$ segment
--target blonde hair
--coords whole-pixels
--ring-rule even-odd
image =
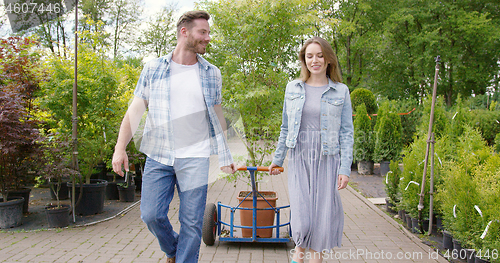
[[[301,62],[301,70],[300,79],[303,81],[307,81],[310,76],[310,72],[307,67],[305,60],[305,55],[306,49],[310,44],[315,43],[321,45],[322,53],[326,63],[328,64],[326,72],[327,76],[334,82],[342,82],[342,77],[340,71],[337,57],[332,48],[330,44],[325,40],[319,37],[315,36],[305,42],[299,53],[299,59]]]

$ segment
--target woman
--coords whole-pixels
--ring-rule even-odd
[[[299,54],[302,67],[301,72],[301,79],[290,82],[286,88],[281,131],[274,159],[269,168],[270,174],[279,174],[273,167],[282,166],[289,148],[288,181],[290,199],[292,235],[296,245],[295,251],[292,262],[303,262],[304,256],[312,259],[308,262],[322,262],[322,251],[328,251],[335,247],[340,247],[343,233],[344,217],[339,191],[348,185],[353,149],[353,131],[352,112],[349,91],[348,87],[342,83],[338,62],[335,54],[330,44],[322,38],[314,37],[306,41]]]

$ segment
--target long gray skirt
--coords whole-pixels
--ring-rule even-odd
[[[340,164],[340,155],[325,155],[321,154],[321,144],[320,131],[313,130],[299,131],[296,147],[289,151],[288,178],[290,201],[292,238],[297,246],[303,248],[309,248],[319,252],[325,250],[329,250],[335,247],[341,247],[341,242],[343,233],[344,219],[343,209],[339,192],[337,188],[338,182],[338,171]]]

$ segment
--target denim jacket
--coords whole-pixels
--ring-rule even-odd
[[[353,156],[353,127],[352,112],[349,89],[346,85],[329,80],[329,88],[321,95],[320,116],[321,142],[321,151],[323,155],[335,155],[340,153],[340,167],[339,174],[350,176],[351,167]],[[289,83],[286,88],[281,131],[273,162],[281,167],[286,156],[288,149],[295,147],[300,127],[303,107],[305,100],[305,93],[304,82],[300,80],[296,80]]]

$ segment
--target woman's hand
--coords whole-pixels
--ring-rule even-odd
[[[340,190],[346,188],[349,181],[349,177],[345,175],[341,174],[339,174],[338,179],[338,190]]]
[[[273,163],[269,166],[269,174],[272,175],[277,175],[281,173],[281,171],[277,169],[275,169],[273,168],[279,167],[279,166]]]

